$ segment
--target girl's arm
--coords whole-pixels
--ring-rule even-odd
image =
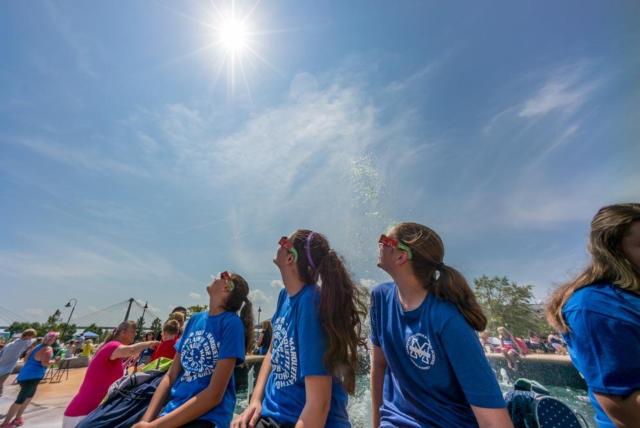
[[[158,385],[149,405],[141,420],[141,421],[148,422],[152,421],[158,414],[166,402],[171,388],[178,377],[182,368],[180,360],[180,354],[177,352],[170,368]]]
[[[43,366],[48,367],[51,363],[51,358],[53,354],[53,348],[49,346],[40,349],[35,357]]]
[[[141,342],[136,344],[130,345],[121,345],[116,348],[112,353],[110,357],[111,360],[122,358],[127,358],[136,355],[146,348],[154,348],[161,343],[158,341],[150,341],[146,342]]]
[[[625,397],[621,396],[608,395],[597,393],[593,393],[596,399],[612,422],[619,428],[636,427],[640,424],[640,390],[636,390],[635,392]]]
[[[370,372],[370,383],[372,412],[372,427],[375,428],[379,427],[380,423],[380,409],[383,399],[382,395],[384,379],[384,374],[387,364],[382,349],[375,345],[373,345],[371,354],[372,358]]]
[[[261,405],[268,377],[271,371],[271,344],[268,351],[263,360],[259,374],[248,406],[243,413],[234,419],[231,426],[234,428],[253,428],[256,424],[261,415],[262,406]]]
[[[305,405],[297,422],[294,428],[324,428],[330,407],[331,400],[332,380],[332,376],[305,376],[305,386],[306,400]]]
[[[221,402],[234,370],[237,358],[227,358],[218,361],[208,386],[203,390],[173,411],[151,422],[150,426],[156,428],[171,428],[181,426],[197,419],[209,411]]]
[[[512,422],[505,408],[484,408],[471,405],[471,408],[474,414],[480,428],[513,428]]]

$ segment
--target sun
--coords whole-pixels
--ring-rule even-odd
[[[233,18],[228,18],[222,22],[217,35],[220,46],[228,53],[235,55],[241,54],[248,46],[248,42],[249,32],[246,25],[243,21]]]
[[[212,79],[215,84],[222,75],[227,78],[229,93],[233,94],[238,84],[242,85],[251,100],[250,80],[262,64],[280,74],[280,71],[264,57],[263,50],[267,44],[261,39],[265,37],[295,30],[287,29],[266,30],[260,26],[261,19],[257,10],[260,0],[256,0],[252,7],[242,8],[237,5],[235,0],[212,0],[208,3],[201,2],[204,7],[199,7],[195,15],[172,9],[168,4],[162,3],[161,6],[176,15],[199,25],[205,30],[204,37],[205,43],[186,53],[170,59],[167,64],[184,60],[192,56],[200,56],[213,65]]]

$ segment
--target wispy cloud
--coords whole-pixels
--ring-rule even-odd
[[[5,279],[10,278],[12,282],[35,283],[46,280],[48,284],[71,286],[82,288],[88,281],[94,285],[109,284],[109,290],[120,288],[120,293],[127,292],[127,284],[133,282],[151,284],[158,281],[170,281],[177,284],[198,285],[197,281],[176,269],[172,263],[152,253],[133,252],[106,241],[92,240],[74,243],[62,238],[28,237],[27,241],[31,250],[14,251],[0,251],[0,268]]]
[[[60,6],[50,1],[45,3],[53,24],[61,36],[74,53],[77,68],[86,75],[92,78],[97,78],[99,75],[91,59],[93,51],[95,53],[97,46],[93,46],[89,47],[87,38],[75,30],[70,18],[68,11],[63,11],[59,10]]]
[[[553,71],[538,90],[528,99],[523,103],[521,108],[518,113],[518,117],[529,118],[543,116],[551,112],[556,111],[564,113],[570,113],[574,112],[587,102],[588,98],[601,83],[598,79],[594,80],[588,79],[584,64],[581,62],[571,66],[563,66]]]
[[[190,298],[196,300],[200,300],[202,298],[201,294],[194,292],[190,292],[189,295]]]
[[[75,147],[60,144],[49,138],[35,137],[16,137],[0,136],[0,142],[3,144],[10,144],[19,146],[27,149],[40,156],[78,168],[104,173],[128,174],[140,177],[146,176],[146,172],[135,166],[117,160],[111,159],[103,154],[94,153]]]

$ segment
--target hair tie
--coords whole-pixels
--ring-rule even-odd
[[[440,262],[436,264],[436,270],[442,270],[445,266],[444,262]]]
[[[314,273],[316,271],[316,267],[313,261],[311,254],[310,246],[312,238],[315,233],[315,232],[311,231],[308,235],[306,239],[305,246],[306,256],[310,266],[312,267]]]

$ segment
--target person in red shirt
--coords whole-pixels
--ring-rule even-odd
[[[173,319],[170,319],[164,324],[162,334],[162,340],[160,344],[153,353],[150,362],[162,357],[173,359],[176,353],[175,347],[180,331],[180,325],[178,321]]]

